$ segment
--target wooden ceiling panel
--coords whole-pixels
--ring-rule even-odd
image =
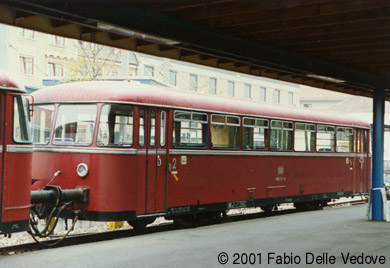
[[[285,28],[284,23],[291,21],[299,21],[303,19],[309,20],[314,19],[319,19],[326,16],[348,14],[352,10],[359,11],[355,9],[351,9],[352,5],[350,1],[343,5],[338,5],[337,3],[326,1],[310,1],[306,3],[298,6],[291,6],[287,5],[283,6],[278,6],[273,9],[269,8],[263,8],[259,7],[255,8],[247,7],[246,13],[236,14],[233,12],[224,16],[217,17],[209,19],[210,25],[216,28],[227,28],[248,26],[253,25],[255,26],[260,23],[279,23],[281,28]],[[365,10],[373,6],[366,4],[365,6],[361,6],[358,10]],[[384,7],[388,7],[388,4],[383,4]],[[196,20],[196,16],[191,20]]]
[[[388,13],[390,10],[390,0],[389,2],[389,7],[376,9],[377,8],[372,8],[364,10],[354,11],[351,10],[347,12],[327,15],[318,14],[317,16],[287,20],[281,19],[278,21],[260,21],[254,24],[243,26],[237,26],[233,24],[229,29],[231,31],[242,36],[272,32],[278,32],[280,33],[292,31],[296,31],[302,29],[313,29],[332,26],[339,27],[345,25],[347,26],[357,22],[371,23],[380,20],[384,20],[389,18]]]

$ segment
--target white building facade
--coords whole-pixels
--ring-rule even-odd
[[[0,68],[18,75],[26,87],[36,89],[49,85],[77,80],[88,80],[86,73],[91,71],[86,66],[96,64],[95,69],[101,69],[100,73],[91,77],[99,79],[134,76],[142,76],[153,77],[158,80],[168,83],[179,89],[196,91],[214,95],[221,95],[263,102],[295,106],[299,106],[299,99],[300,85],[249,75],[236,73],[174,60],[156,57],[123,50],[95,45],[80,41],[42,33],[12,26],[0,25],[0,54],[3,59],[0,63]],[[90,61],[81,66],[87,57],[91,58],[98,57],[94,61]],[[93,54],[98,50],[102,50],[99,55]],[[75,70],[79,72],[79,77],[75,77]]]
[[[245,99],[249,99],[255,101],[295,106],[299,106],[299,97],[300,87],[299,85],[271,79],[232,72],[204,66],[199,66],[194,64],[182,62],[170,59],[164,59],[148,55],[141,54],[137,54],[140,63],[137,74],[141,76],[152,76],[160,80],[170,84],[179,89],[201,92],[206,94],[221,95]]]

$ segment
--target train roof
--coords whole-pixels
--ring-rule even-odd
[[[24,93],[26,93],[25,87],[14,77],[12,75],[5,71],[0,69],[0,89],[3,90],[7,90],[19,92]]]
[[[89,82],[76,82],[47,87],[39,90],[33,93],[35,103],[90,102],[96,103],[101,102],[127,102],[137,104],[159,106],[184,109],[208,111],[213,112],[265,117],[269,118],[323,123],[370,128],[369,123],[365,121],[349,116],[342,114],[330,112],[322,112],[288,106],[267,104],[258,102],[221,96],[215,96],[194,92],[174,89],[170,88],[147,85],[132,81],[91,81]]]

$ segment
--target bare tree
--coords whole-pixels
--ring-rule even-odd
[[[114,48],[92,43],[79,41],[77,44],[78,56],[77,60],[69,63],[68,68],[68,74],[65,80],[72,81],[86,81],[95,80],[99,78],[104,78],[109,75],[112,70],[117,70],[117,65],[120,61],[120,53]]]

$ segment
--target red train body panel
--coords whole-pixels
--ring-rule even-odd
[[[1,176],[0,207],[0,233],[7,234],[27,230],[30,211],[31,169],[32,157],[32,142],[30,138],[30,128],[28,120],[29,113],[28,108],[24,94],[26,92],[23,86],[8,74],[0,70],[0,91],[1,123],[0,132],[1,150],[0,154],[1,158],[0,167]]]
[[[164,215],[170,217],[207,211],[221,211],[238,207],[265,207],[287,202],[322,202],[339,197],[367,193],[369,186],[370,161],[368,148],[370,127],[368,123],[334,114],[328,114],[212,96],[144,85],[134,82],[83,82],[56,86],[40,90],[33,94],[37,107],[34,115],[35,151],[33,158],[33,177],[40,180],[33,185],[33,190],[43,188],[58,170],[62,173],[51,183],[65,189],[72,189],[76,187],[88,187],[90,191],[89,201],[74,206],[84,210],[83,218],[94,220],[130,220],[148,216]],[[89,174],[82,178],[75,170],[81,162],[88,166]]]

